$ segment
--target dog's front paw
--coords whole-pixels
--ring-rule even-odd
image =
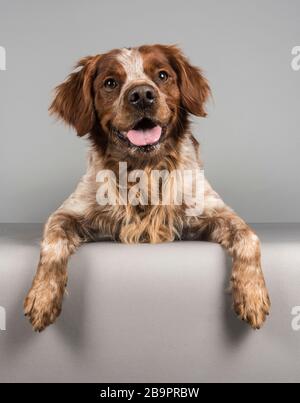
[[[55,322],[61,311],[63,297],[65,289],[65,284],[52,279],[48,280],[42,279],[44,280],[35,280],[32,287],[27,296],[24,302],[24,310],[25,316],[27,316],[32,325],[34,330],[39,332],[43,331],[46,327]]]
[[[242,272],[237,276],[232,279],[232,289],[234,309],[239,318],[249,323],[253,329],[260,329],[264,323],[269,314],[271,305],[270,300],[263,276],[259,269],[256,274],[251,276],[249,273],[244,275]]]

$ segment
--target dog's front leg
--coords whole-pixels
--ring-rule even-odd
[[[226,207],[216,210],[212,210],[204,213],[202,217],[196,220],[190,229],[194,234],[198,231],[199,237],[212,241],[221,244],[233,258],[233,267],[231,280],[234,308],[236,313],[242,320],[246,321],[255,329],[259,329],[263,324],[270,309],[270,301],[267,290],[261,265],[261,256],[259,239],[247,224],[231,210]]]
[[[75,252],[81,242],[79,221],[73,215],[57,210],[48,220],[45,227],[40,256],[37,272],[33,281],[32,286],[24,302],[24,310],[30,321],[35,331],[41,331],[54,322],[61,312],[62,301],[67,281],[67,262],[70,255]]]

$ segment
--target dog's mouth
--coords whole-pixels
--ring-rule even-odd
[[[127,131],[119,131],[114,128],[114,131],[120,139],[127,142],[129,146],[141,148],[144,151],[148,151],[152,149],[157,145],[158,145],[167,126],[163,126],[154,120],[149,118],[142,118],[130,129]]]

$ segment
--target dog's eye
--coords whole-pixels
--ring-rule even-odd
[[[104,81],[104,85],[106,89],[110,89],[111,90],[117,87],[118,85],[117,81],[113,78],[109,78]]]
[[[165,71],[163,70],[159,72],[158,75],[159,79],[162,81],[167,81],[169,77],[168,73]]]

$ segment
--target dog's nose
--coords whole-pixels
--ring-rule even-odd
[[[144,109],[152,106],[155,102],[156,96],[155,89],[152,87],[148,85],[140,85],[131,89],[128,94],[128,102],[135,107],[140,109]]]

